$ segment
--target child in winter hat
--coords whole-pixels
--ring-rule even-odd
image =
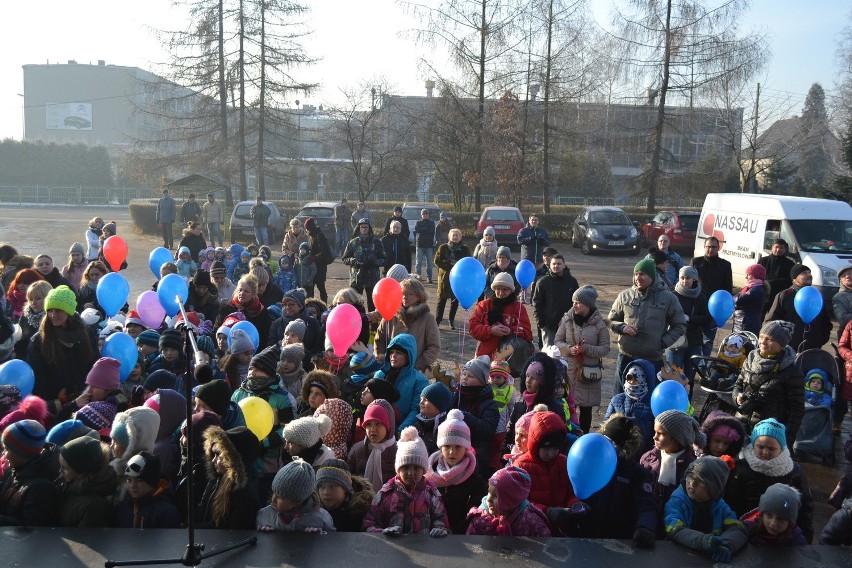
[[[809,544],[802,530],[796,524],[801,503],[801,495],[797,489],[782,483],[775,483],[767,488],[760,499],[758,508],[751,511],[742,517],[749,534],[749,543],[757,545],[805,545]]]
[[[461,371],[460,383],[466,377],[478,381],[482,386],[488,383],[491,362],[490,357],[486,355],[483,355],[476,358],[469,360],[464,366]]]
[[[414,424],[430,455],[438,450],[438,429],[441,423],[446,419],[446,415],[451,407],[453,394],[446,385],[440,382],[430,384],[423,389],[420,396],[419,410]]]
[[[123,473],[127,496],[116,506],[115,515],[116,526],[120,528],[177,528],[180,523],[180,514],[169,496],[165,480],[160,476],[160,458],[156,455],[145,451],[134,456],[129,460]]]
[[[322,436],[323,442],[330,449],[338,459],[345,459],[348,453],[348,443],[352,432],[353,422],[353,409],[347,402],[339,398],[328,398],[321,404],[317,408],[313,416],[318,419],[320,415],[325,415],[331,419],[331,428],[327,433]]]
[[[316,533],[335,530],[331,517],[320,505],[319,497],[316,493],[316,475],[313,467],[302,459],[297,458],[282,467],[276,474],[272,482],[272,497],[271,504],[259,510],[256,517],[257,530],[263,532],[272,532],[276,531]]]
[[[686,478],[679,486],[665,505],[664,520],[666,534],[669,539],[689,548],[709,554],[715,562],[731,562],[734,553],[744,547],[748,539],[746,529],[735,513],[722,498],[730,469],[735,465],[733,459],[725,455],[724,459],[713,456],[703,456],[690,464],[686,471]],[[709,519],[709,523],[698,524],[698,519]]]
[[[316,468],[327,460],[335,457],[334,453],[322,442],[322,438],[328,434],[332,427],[332,419],[324,414],[316,416],[295,419],[284,426],[284,432],[285,448],[290,457],[301,457]]]
[[[116,406],[106,401],[97,401],[88,403],[77,411],[74,417],[85,425],[97,431],[103,439],[109,440],[112,424],[117,412]]]
[[[695,458],[693,444],[704,448],[706,438],[698,423],[692,416],[677,410],[668,410],[656,416],[654,424],[654,447],[640,458],[640,462],[646,469],[650,469],[655,476],[654,490],[660,506],[664,505],[684,477],[686,468]]]
[[[281,349],[281,353],[279,357],[278,372],[280,379],[279,384],[284,389],[292,396],[294,400],[298,400],[300,395],[306,373],[303,364],[303,360],[305,356],[305,350],[301,343],[284,345]]]
[[[307,329],[305,322],[300,319],[295,319],[287,324],[284,334],[284,339],[283,344],[286,345],[290,344],[303,343],[305,334]]]
[[[447,418],[438,428],[437,446],[440,448],[429,457],[429,467],[426,473],[426,479],[433,482],[438,489],[445,504],[451,529],[454,534],[464,534],[467,528],[466,516],[472,507],[476,507],[486,494],[486,482],[477,471],[477,458],[471,444],[471,432],[464,420],[464,415],[458,408],[449,410]]]
[[[529,504],[528,498],[532,480],[525,470],[509,465],[494,473],[488,481],[488,493],[476,509],[471,510],[468,516],[469,523],[466,534],[473,535],[524,536],[550,537],[551,533],[546,516],[536,507]]]
[[[338,532],[361,532],[364,517],[369,510],[375,493],[366,478],[351,475],[348,465],[345,461],[336,459],[326,461],[316,472],[317,490],[322,506],[331,515],[334,525]]]
[[[10,425],[2,432],[2,446],[6,453],[10,454],[9,463],[12,469],[19,469],[41,454],[46,441],[46,431],[43,425],[34,420],[24,419]]]
[[[395,415],[391,403],[383,399],[377,399],[367,405],[364,415],[365,438],[353,445],[348,454],[347,461],[353,474],[364,476],[371,484],[373,488],[381,488],[387,480],[393,478],[395,470],[395,459],[397,448],[397,442],[394,435],[396,426]]]
[[[373,501],[370,511],[365,517],[363,527],[367,532],[382,533],[391,536],[398,536],[405,533],[427,535],[437,538],[446,536],[448,532],[448,521],[443,501],[435,484],[424,477],[429,465],[429,458],[424,444],[417,434],[417,429],[411,426],[402,429],[395,460],[396,476],[381,487]],[[412,505],[404,508],[397,507],[401,499],[412,501]]]

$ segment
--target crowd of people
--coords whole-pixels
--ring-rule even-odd
[[[0,385],[0,426],[3,448],[0,479],[0,525],[174,528],[193,520],[196,527],[310,532],[349,531],[428,535],[471,534],[629,539],[640,548],[665,538],[724,562],[746,545],[852,544],[852,477],[847,476],[832,497],[838,511],[820,535],[814,534],[812,497],[805,474],[791,453],[809,394],[816,388],[794,363],[799,345],[820,346],[828,340],[832,320],[805,326],[788,305],[789,290],[809,285],[807,268],[793,263],[788,282],[760,264],[739,298],[772,281],[755,308],[768,314],[758,318],[758,344],[744,359],[733,391],[736,413],[714,412],[699,424],[692,408],[653,413],[650,400],[666,362],[681,362],[713,345],[717,326],[707,314],[707,296],[719,288],[733,292],[729,264],[718,256],[718,240],[707,238],[704,255],[685,265],[664,240],[633,268],[633,285],[619,293],[607,315],[599,311],[597,289],[577,282],[534,215],[517,240],[538,271],[529,296],[519,286],[510,249],[498,246],[488,230],[471,253],[459,229],[431,222],[426,208],[413,228],[395,211],[378,238],[371,215],[361,204],[350,214],[344,202],[336,213],[337,233],[329,241],[314,219],[291,223],[277,261],[260,233],[252,246],[207,247],[201,225],[212,221],[197,204],[180,213],[187,226],[172,261],[161,265],[160,275],[179,274],[188,280],[187,313],[151,328],[134,308],[108,318],[95,293],[98,280],[116,268],[103,260],[103,240],[116,233],[116,224],[93,218],[86,232],[86,246],[74,242],[66,265],[58,269],[47,254],[30,259],[10,245],[1,245],[0,360],[25,359],[36,377],[31,395],[12,385]],[[568,448],[592,429],[592,408],[602,405],[603,361],[615,344],[614,394],[597,431],[611,440],[618,457],[615,474],[603,488],[581,501],[575,494],[567,470]],[[488,281],[471,316],[469,333],[477,342],[475,355],[454,373],[434,372],[442,348],[439,330],[448,300],[451,329],[458,309],[448,277],[453,265],[469,255],[481,262]],[[360,336],[341,357],[327,336],[328,313],[340,304],[351,304],[361,316]],[[852,268],[843,271],[833,311],[844,327],[840,335],[841,355],[852,363]],[[385,323],[374,309],[373,287],[383,275],[399,281],[403,300],[395,316]],[[124,378],[118,360],[100,354],[105,340],[118,331],[130,335],[139,349],[133,370]],[[261,397],[273,410],[273,427],[260,435],[249,430],[241,400]],[[338,255],[349,268],[350,285],[327,297],[326,268]],[[432,315],[421,273],[421,258],[431,284],[431,260],[437,267],[438,312]],[[849,370],[833,413],[838,425],[851,398]],[[197,336],[198,357],[188,357],[186,333]],[[692,384],[691,370],[683,364],[682,384]],[[197,488],[190,504],[186,495],[190,478]],[[194,413],[186,415],[186,392],[193,398]],[[529,304],[540,336],[535,346]],[[258,334],[253,338],[239,322],[250,322]],[[413,232],[416,254],[410,252],[408,232]]]

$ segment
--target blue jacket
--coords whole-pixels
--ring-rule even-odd
[[[413,367],[417,357],[417,348],[416,339],[411,334],[399,334],[391,340],[387,347],[387,354],[395,347],[404,349],[408,356],[408,365],[401,369],[393,385],[399,393],[400,397],[396,403],[402,417],[402,421],[397,427],[397,433],[407,426],[414,424],[419,410],[419,401],[421,392],[429,383],[427,378]],[[386,355],[382,369],[376,372],[375,377],[386,379],[391,369],[390,356]]]
[[[156,221],[159,223],[173,223],[176,218],[176,207],[175,200],[169,196],[165,196],[158,200],[156,212]]]
[[[694,520],[695,504],[688,496],[682,483],[675,491],[665,505],[664,521],[667,538],[680,542],[676,535],[680,532],[689,529],[694,531],[692,527]],[[741,543],[739,547],[733,548],[734,551],[746,543],[745,529],[743,524],[738,518],[735,512],[725,503],[724,499],[720,498],[709,504],[713,526],[712,534],[718,536],[725,534],[725,540],[735,545]],[[728,538],[730,530],[739,533],[734,539]],[[689,544],[681,541],[681,544]]]
[[[642,448],[643,452],[649,449],[653,441],[653,431],[654,417],[650,403],[651,394],[656,386],[656,372],[652,364],[644,359],[637,359],[625,368],[625,372],[633,364],[640,365],[648,379],[648,389],[645,397],[638,401],[634,401],[623,392],[616,395],[612,398],[605,414],[604,420],[608,419],[613,413],[621,413],[634,419],[642,431],[644,442]],[[621,377],[622,385],[626,377]]]
[[[535,264],[542,261],[542,252],[550,243],[549,233],[540,227],[532,228],[528,224],[520,230],[517,236],[517,240],[521,247],[521,258],[529,260]]]
[[[285,293],[289,292],[297,287],[296,278],[296,272],[291,268],[283,269],[285,268],[280,268],[273,277],[273,282]]]

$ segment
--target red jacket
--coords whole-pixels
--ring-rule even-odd
[[[567,507],[578,501],[568,476],[567,469],[567,456],[561,453],[549,463],[543,462],[539,456],[539,449],[542,439],[547,435],[557,431],[567,435],[567,429],[563,418],[552,412],[538,412],[532,418],[528,433],[528,451],[517,458],[514,465],[526,471],[531,476],[531,487],[529,495],[529,501],[546,513],[549,507]]]
[[[848,401],[852,400],[852,322],[844,328],[838,347],[839,354],[844,361],[844,368],[841,375],[845,380],[841,381],[839,387],[839,398]]]
[[[492,308],[492,299],[485,299],[477,304],[474,312],[469,321],[469,331],[471,336],[479,342],[476,351],[476,356],[485,355],[491,357],[498,348],[503,337],[492,335],[490,326],[488,322],[488,313]],[[530,320],[525,307],[518,300],[504,307],[502,311],[502,323],[510,328],[514,334],[528,341],[532,341],[532,336]]]

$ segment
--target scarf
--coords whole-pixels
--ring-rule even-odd
[[[431,455],[429,459],[429,467],[425,475],[426,479],[430,480],[439,488],[459,485],[467,480],[474,472],[476,468],[476,461],[471,449],[467,451],[463,460],[454,466],[449,466],[440,450],[438,450]]]
[[[245,381],[242,383],[241,387],[250,392],[256,395],[269,388],[270,386],[278,381],[277,376],[269,377],[262,377],[256,376],[254,377],[247,377]]]
[[[442,423],[446,415],[446,412],[442,412],[432,418],[426,417],[424,414],[420,413],[417,414],[417,420],[423,424],[424,428],[431,423],[432,425],[432,432],[433,436],[437,437],[439,425]]]
[[[238,299],[237,299],[236,292],[230,303],[230,305],[238,310],[242,311],[249,317],[255,317],[265,308],[258,298],[255,298],[245,305],[241,304]]]
[[[743,364],[742,370],[751,375],[768,375],[772,373],[777,373],[779,370],[784,369],[794,362],[796,356],[795,352],[791,347],[787,346],[783,351],[776,355],[767,357],[760,354],[758,349],[753,350],[746,358]],[[752,382],[747,375],[744,383],[748,389]]]
[[[382,477],[382,471],[381,456],[384,450],[396,444],[396,438],[392,434],[389,438],[377,444],[372,443],[368,440],[364,441],[366,447],[370,447],[370,454],[366,463],[364,476],[368,479],[377,492],[384,484]]]
[[[658,483],[662,485],[673,486],[678,483],[677,476],[677,460],[679,457],[685,450],[681,450],[680,452],[672,453],[660,451],[660,469],[658,477]]]
[[[100,237],[102,234],[102,230],[101,228],[97,228],[93,226],[89,226],[89,230],[94,234]]]
[[[625,381],[624,386],[624,391],[627,396],[633,400],[638,401],[643,399],[646,395],[648,391],[647,383],[643,382],[641,384],[635,385],[629,383]]]
[[[679,295],[688,298],[697,298],[701,291],[700,283],[695,283],[692,288],[686,288],[678,281],[675,285],[675,292]]]
[[[487,319],[489,326],[499,323],[504,323],[503,318],[503,311],[505,307],[514,303],[517,298],[517,294],[514,292],[505,298],[500,299],[495,296],[491,298],[491,308],[487,314]]]
[[[751,444],[743,447],[742,455],[751,469],[757,473],[770,477],[780,477],[789,474],[793,469],[795,465],[791,457],[789,449],[785,447],[778,456],[769,460],[763,460],[757,457]]]
[[[497,387],[492,384],[491,386],[493,394],[493,397],[498,406],[498,408],[501,412],[514,398],[514,387],[512,383],[507,381],[502,387]]]
[[[306,373],[300,365],[294,372],[279,374],[281,387],[285,390],[289,392],[297,401],[301,394],[302,382]]]
[[[596,312],[597,308],[592,307],[586,316],[581,316],[576,313],[572,311],[573,317],[573,321],[577,326],[581,327],[586,324],[589,320],[595,312]]]
[[[27,305],[23,309],[22,319],[25,319],[28,325],[33,329],[38,330],[41,323],[46,314],[46,311],[42,311],[37,313],[32,310],[31,306]]]
[[[765,281],[758,279],[753,279],[746,282],[741,291],[741,294],[750,289],[755,288],[763,287]]]
[[[521,393],[521,395],[525,402],[528,411],[534,407],[536,403],[537,393],[530,393],[525,391]]]
[[[496,534],[500,536],[512,536],[511,526],[520,515],[522,514],[529,504],[529,500],[524,500],[509,517],[502,515],[490,518],[490,524],[494,529]],[[479,508],[490,516],[489,508],[487,502],[487,495],[482,498]]]

